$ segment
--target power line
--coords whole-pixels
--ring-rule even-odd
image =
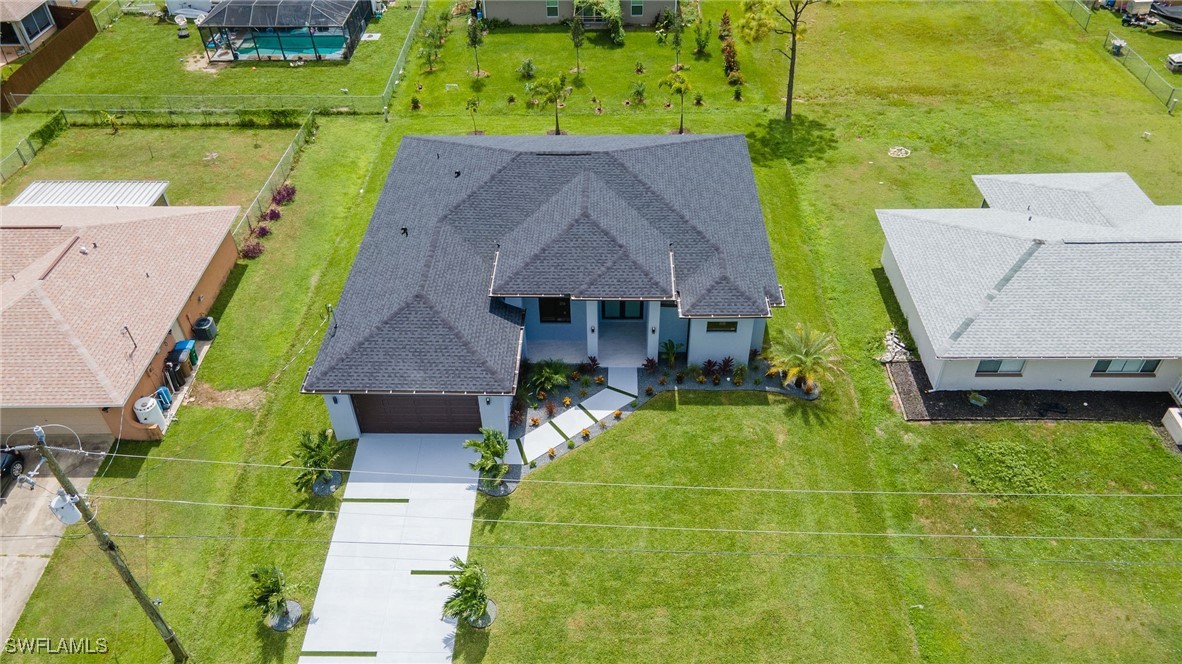
[[[886,495],[948,497],[1079,498],[1182,498],[1182,493],[1120,493],[984,492],[962,491],[906,491],[851,489],[803,489],[768,487],[753,487],[605,482],[570,480],[536,479],[526,477],[513,481],[522,484],[537,484],[640,489],[799,494],[840,495]],[[237,461],[210,460],[181,457],[165,457],[144,455],[116,454],[112,456],[166,462],[185,462],[297,471],[308,470],[318,471],[333,470],[348,474],[430,479],[448,479],[467,482],[476,482],[476,476],[400,472],[357,469],[336,469]],[[59,451],[93,455],[102,453],[82,451],[65,448],[50,448]]]
[[[973,556],[931,556],[896,554],[854,554],[799,552],[632,548],[602,547],[585,547],[550,545],[465,544],[367,541],[329,539],[233,536],[121,534],[113,533],[111,537],[145,540],[220,540],[278,542],[315,544],[398,545],[424,547],[505,550],[529,550],[606,553],[677,555],[702,555],[801,558],[862,559],[895,560],[1030,563],[1182,567],[1182,561],[1144,561],[1044,558]],[[422,560],[421,556],[412,558],[373,556],[359,556],[367,558],[397,560]]]
[[[1009,540],[1081,541],[1114,542],[1145,542],[1168,543],[1182,542],[1182,537],[1106,536],[991,534],[821,531],[746,529],[634,524],[621,524],[501,519],[392,514],[368,514],[369,517],[432,520],[450,520],[480,523],[560,527],[620,529],[625,530],[648,530],[707,533],[799,536],[868,537],[897,538]],[[97,495],[88,498],[213,507],[224,509],[249,509],[256,510],[337,515],[340,511],[334,510],[224,503],[215,503],[185,500]]]

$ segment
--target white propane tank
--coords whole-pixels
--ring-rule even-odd
[[[163,429],[165,425],[165,418],[155,398],[150,396],[138,399],[135,403],[133,409],[136,417],[139,422],[145,424],[154,424]]]

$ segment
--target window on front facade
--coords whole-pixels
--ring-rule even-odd
[[[601,304],[601,318],[605,320],[637,320],[643,318],[644,305],[642,301],[603,301]]]
[[[1129,374],[1138,375],[1155,374],[1161,360],[1133,359],[1124,360],[1098,360],[1092,373],[1099,374]]]
[[[638,16],[642,16],[644,12],[644,0],[631,0],[631,16],[635,17]]]
[[[706,332],[737,332],[738,325],[738,321],[710,321],[706,323]]]
[[[1019,360],[1010,359],[1006,360],[981,360],[978,365],[977,372],[978,375],[1020,375],[1024,368],[1024,364],[1025,360]]]
[[[547,323],[569,323],[571,320],[570,309],[570,302],[569,298],[539,298],[539,316],[540,322]]]
[[[559,16],[558,5],[558,0],[547,0],[546,5],[546,16],[549,17],[554,18]]]
[[[53,25],[53,21],[47,6],[43,5],[21,20],[22,25],[30,42],[37,38],[42,33]]]

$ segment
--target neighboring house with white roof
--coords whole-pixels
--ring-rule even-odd
[[[151,396],[164,381],[164,360],[177,342],[191,337],[192,324],[209,311],[238,256],[230,231],[239,209],[235,207],[167,207],[145,206],[6,206],[0,209],[0,366],[0,434],[36,425],[63,424],[87,439],[111,440],[120,432],[123,439],[148,440],[161,438],[160,428],[138,423],[131,405],[140,397]]]
[[[934,390],[989,390],[993,389],[1163,391],[1175,389],[1182,377],[1182,206],[1156,206],[1126,173],[1087,173],[1073,174],[981,175],[973,178],[985,199],[981,209],[877,210],[886,241],[881,261],[904,314]]]

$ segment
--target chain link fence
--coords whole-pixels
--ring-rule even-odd
[[[1055,0],[1056,4],[1066,11],[1086,32],[1092,16],[1091,8],[1081,0]]]
[[[53,115],[40,127],[18,142],[12,152],[0,159],[0,182],[6,181],[19,170],[30,163],[38,153],[69,125],[63,112],[59,111]]]
[[[422,0],[382,93],[373,95],[332,94],[188,95],[181,94],[139,95],[99,94],[52,94],[34,93],[23,95],[11,95],[23,110],[35,112],[51,112],[59,110],[100,111],[117,114],[155,111],[177,113],[192,113],[238,111],[263,111],[271,109],[299,109],[321,113],[381,114],[386,112],[390,99],[401,82],[406,62],[429,2]],[[117,20],[122,10],[118,0],[95,12],[95,20],[101,30]]]
[[[1164,104],[1171,113],[1182,98],[1182,89],[1176,87],[1169,82],[1147,61],[1112,32],[1108,30],[1104,43],[1104,50],[1110,53],[1148,89],[1160,101]]]
[[[287,149],[278,161],[267,180],[251,203],[244,208],[233,228],[232,233],[235,239],[240,245],[253,231],[261,216],[270,209],[272,197],[277,189],[285,183],[288,176],[294,168],[303,147],[316,134],[316,124],[315,113],[309,113]]]
[[[93,10],[92,15],[96,25],[100,31],[108,28],[120,18],[123,12],[119,0],[114,0],[100,8]]]

